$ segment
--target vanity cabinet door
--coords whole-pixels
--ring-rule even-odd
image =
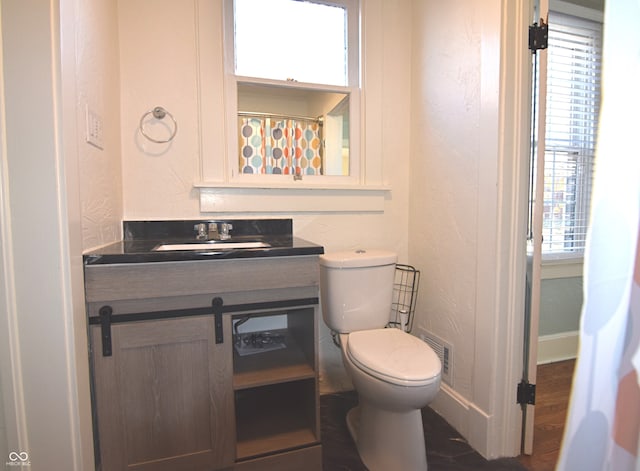
[[[103,471],[207,471],[231,467],[235,460],[235,428],[231,349],[228,342],[215,344],[214,321],[212,316],[191,317],[133,322],[111,325],[112,355],[103,357],[100,326],[91,326],[93,370],[99,452]],[[225,319],[224,330],[226,340],[231,338],[230,319]]]

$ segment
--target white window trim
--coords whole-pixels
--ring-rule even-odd
[[[294,180],[292,175],[264,175],[244,174],[239,171],[238,164],[238,156],[240,151],[238,147],[238,128],[230,125],[227,128],[227,169],[228,183],[248,187],[261,187],[274,185],[280,187],[300,188],[301,186],[308,187],[347,186],[358,187],[361,182],[361,159],[359,131],[360,127],[360,90],[356,87],[333,87],[302,83],[296,83],[295,88],[307,89],[314,91],[326,91],[351,94],[349,115],[350,125],[350,176],[303,175],[301,180]],[[226,111],[227,123],[236,123],[238,114],[237,101],[237,86],[239,82],[246,83],[273,84],[277,86],[283,86],[282,82],[271,80],[256,80],[227,74],[225,87],[227,107]]]
[[[550,10],[556,12],[574,16],[593,21],[603,23],[604,21],[604,12],[561,0],[551,0],[549,6]]]
[[[325,177],[315,177],[323,180],[312,184],[308,175],[299,181],[269,182],[236,181],[230,178],[230,151],[235,162],[237,155],[228,144],[230,123],[235,123],[235,119],[228,122],[227,103],[230,98],[235,102],[235,90],[229,90],[223,62],[210,59],[226,55],[223,28],[212,28],[211,24],[223,26],[224,20],[223,6],[231,0],[196,0],[196,36],[199,91],[200,179],[193,184],[200,194],[200,210],[206,212],[358,211],[383,211],[391,189],[384,179],[382,148],[382,108],[381,95],[383,76],[382,59],[378,53],[382,49],[380,33],[382,26],[382,0],[352,1],[360,10],[360,101],[358,108],[360,115],[360,138],[351,144],[359,146],[359,176],[356,182],[330,181]],[[234,127],[233,142],[237,140]]]
[[[312,1],[346,8],[348,16],[348,86],[336,86],[299,83],[290,84],[283,81],[239,76],[235,75],[234,42],[234,23],[233,0],[223,1],[224,34],[225,100],[226,123],[236,123],[238,114],[237,99],[238,82],[272,85],[283,88],[296,88],[314,91],[328,91],[348,94],[350,98],[350,157],[349,162],[350,176],[314,176],[304,175],[301,180],[294,180],[292,175],[256,175],[240,173],[238,167],[238,128],[230,125],[227,128],[227,183],[248,187],[261,187],[274,185],[280,188],[308,188],[333,186],[346,187],[351,186],[356,187],[361,184],[360,119],[362,111],[360,104],[359,22],[358,3],[354,0],[336,0],[332,1],[316,0]]]
[[[541,279],[554,279],[578,277],[583,276],[583,257],[574,257],[570,258],[543,258],[541,265]]]

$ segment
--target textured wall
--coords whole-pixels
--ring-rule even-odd
[[[525,42],[530,9],[527,1],[492,1],[453,0],[445,2],[414,2],[413,23],[411,189],[409,222],[410,258],[423,269],[416,319],[418,329],[434,334],[452,346],[452,389],[445,385],[433,404],[485,457],[516,453],[520,414],[513,402],[513,391],[508,385],[515,384],[522,371],[521,367],[526,225],[527,138],[529,134],[524,117],[528,112],[527,76],[530,59]]]
[[[122,186],[120,132],[120,91],[117,4],[111,1],[101,0],[88,2],[77,2],[76,45],[78,144],[83,240],[83,249],[88,250],[120,239],[122,214]],[[87,107],[102,119],[104,138],[103,150],[86,143],[85,125]]]
[[[477,205],[480,195],[479,176],[483,150],[480,146],[482,24],[478,20],[478,9],[485,7],[470,1],[449,1],[445,2],[417,2],[422,6],[414,15],[415,51],[413,92],[414,128],[412,159],[411,238],[411,251],[424,270],[419,300],[417,324],[454,345],[455,362],[454,383],[457,391],[470,398],[474,355],[473,339],[475,318],[478,225],[484,223]]]
[[[199,157],[197,66],[196,61],[195,1],[159,0],[126,0],[118,2],[120,51],[123,189],[125,219],[165,219],[199,217],[197,194],[192,185],[199,179],[200,164]],[[173,141],[168,145],[152,143],[141,136],[138,127],[141,116],[156,106],[161,106],[168,110],[178,122],[179,130]],[[161,129],[149,130],[157,138],[166,137]],[[214,84],[218,88],[222,94],[221,84]]]

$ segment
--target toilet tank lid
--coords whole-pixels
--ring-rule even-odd
[[[328,267],[343,268],[363,267],[374,266],[379,266],[395,264],[397,260],[397,253],[385,250],[370,250],[358,249],[360,250],[344,251],[324,254],[319,257],[320,261],[320,265]]]

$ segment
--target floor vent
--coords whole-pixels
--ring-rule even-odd
[[[442,374],[441,372],[442,381],[452,387],[453,387],[453,351],[451,345],[433,334],[422,329],[418,329],[418,336],[430,346],[438,356],[442,364]]]

